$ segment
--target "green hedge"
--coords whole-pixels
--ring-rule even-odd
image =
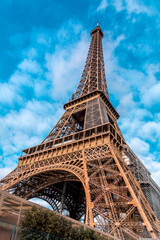
[[[96,234],[94,230],[86,229],[85,231],[83,227],[74,227],[72,226],[73,222],[69,221],[55,213],[46,209],[40,208],[38,208],[34,206],[32,209],[25,212],[25,217],[23,223],[22,221],[22,225],[20,233],[20,240],[60,240],[64,239],[75,240],[97,240],[108,239],[103,237]]]

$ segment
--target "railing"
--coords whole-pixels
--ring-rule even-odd
[[[116,131],[114,127],[111,123],[107,123],[107,124],[97,126],[97,127],[92,128],[77,132],[73,134],[54,140],[54,139],[48,142],[23,150],[21,156],[22,156],[35,153],[41,151],[42,151],[55,147],[60,146],[63,144],[67,144],[72,143],[75,141],[81,140],[84,139],[92,138],[99,135],[106,134],[107,132],[111,134],[113,138],[115,138],[117,142],[121,145],[123,143],[123,139],[122,138]]]

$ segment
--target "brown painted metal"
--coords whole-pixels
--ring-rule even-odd
[[[120,239],[139,239],[139,237],[151,237],[155,239],[160,235],[160,223],[146,199],[136,178],[132,173],[128,164],[124,159],[124,155],[126,144],[122,134],[117,124],[118,114],[110,102],[108,92],[105,75],[102,46],[102,41],[103,33],[99,25],[91,33],[92,38],[86,63],[77,89],[70,102],[66,103],[64,107],[65,111],[63,115],[55,126],[40,145],[23,150],[17,168],[0,181],[3,190],[7,190],[18,196],[28,199],[38,197],[47,201],[55,211],[67,214],[73,218],[79,220],[84,220],[85,223],[102,231],[107,232]]]

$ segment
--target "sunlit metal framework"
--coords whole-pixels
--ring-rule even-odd
[[[17,168],[1,180],[2,190],[7,190],[16,195],[26,199],[30,199],[36,197],[46,200],[52,207],[56,211],[67,215],[77,220],[83,221],[87,224],[121,239],[139,239],[139,237],[152,237],[154,240],[160,236],[160,224],[154,212],[146,198],[143,192],[139,176],[142,168],[147,171],[141,162],[135,155],[126,143],[120,130],[117,123],[119,115],[110,102],[105,75],[102,45],[103,32],[98,25],[91,33],[92,38],[86,63],[77,89],[71,100],[64,105],[65,112],[55,126],[43,141],[39,145],[23,150]]]

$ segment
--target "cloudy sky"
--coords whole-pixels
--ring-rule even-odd
[[[111,101],[121,116],[118,122],[126,141],[147,167],[158,184],[160,184],[160,80],[160,64],[159,60],[160,52],[160,0],[154,0],[87,0],[76,1],[70,0],[66,1],[46,0],[0,0],[0,7],[0,179],[16,167],[22,149],[38,144],[42,141],[63,113],[63,104],[67,101],[78,85],[85,61],[91,38],[90,33],[98,21],[104,33],[103,44],[107,82]]]

